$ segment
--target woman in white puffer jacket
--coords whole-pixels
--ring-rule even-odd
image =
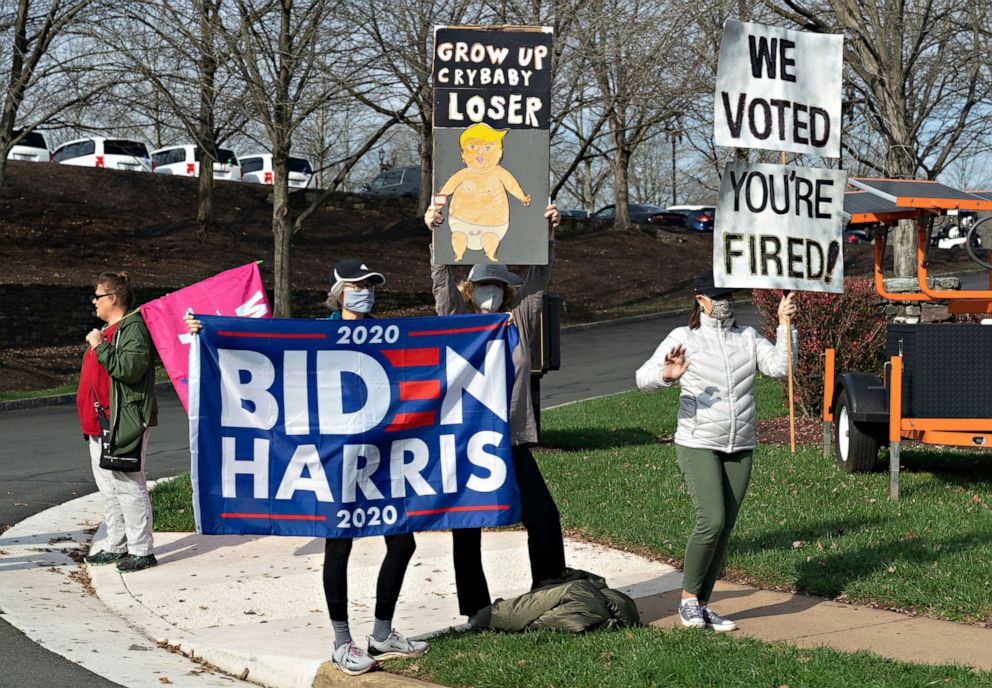
[[[775,345],[752,328],[736,326],[728,290],[715,287],[710,272],[697,278],[695,304],[688,326],[673,330],[635,374],[638,388],[652,393],[678,383],[681,389],[675,441],[677,456],[696,514],[696,524],[686,547],[680,619],[685,627],[704,627],[719,631],[736,630],[736,624],[713,611],[707,605],[726,558],[727,545],[750,479],[752,453],[756,443],[756,414],[753,390],[756,371],[777,379],[788,375],[787,330],[796,308],[791,294],[781,299]],[[792,329],[793,351],[797,351],[796,334]]]

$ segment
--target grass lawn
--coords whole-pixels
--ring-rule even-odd
[[[53,388],[29,391],[20,391],[0,392],[0,401],[8,401],[40,397],[52,396],[73,393],[77,392],[78,382],[78,377],[77,381]]]
[[[732,539],[727,576],[765,588],[796,590],[857,603],[893,608],[961,621],[992,622],[992,463],[988,454],[942,451],[922,447],[904,451],[900,502],[888,501],[888,473],[847,474],[822,457],[820,446],[800,447],[794,456],[786,446],[769,445],[755,451],[753,478]],[[538,460],[560,508],[564,526],[580,536],[678,563],[694,518],[676,462],[674,445],[662,441],[675,431],[676,388],[655,396],[633,392],[556,409],[543,415],[542,444],[549,448],[538,453]],[[762,379],[758,389],[759,416],[781,415],[782,405],[778,384]]]
[[[448,635],[433,639],[430,652],[417,659],[385,663],[386,670],[448,686],[554,688],[619,688],[651,686],[695,688],[709,686],[742,688],[787,686],[819,688],[957,686],[990,686],[992,675],[955,667],[923,666],[884,660],[867,653],[841,653],[828,648],[798,649],[783,643],[770,644],[737,635],[650,627],[624,630],[600,631],[577,635],[545,631],[520,634],[485,633]]]
[[[0,392],[0,401],[9,401],[41,397],[54,396],[66,394],[73,394],[77,393],[79,374],[72,375],[71,381],[63,385],[56,387],[38,390],[24,391],[14,391]],[[156,363],[155,379],[156,383],[169,381],[168,373],[160,363]]]

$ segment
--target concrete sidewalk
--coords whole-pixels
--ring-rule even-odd
[[[209,672],[174,653],[162,652],[156,642],[213,665],[231,676],[272,687],[409,686],[424,684],[378,671],[359,678],[345,676],[329,666],[331,632],[321,588],[322,541],[309,538],[199,536],[185,533],[156,533],[157,568],[121,576],[111,565],[87,569],[99,601],[84,592],[79,568],[60,550],[86,541],[85,527],[98,513],[98,501],[93,494],[36,515],[0,536],[0,606],[7,620],[50,648],[126,686],[142,686],[164,676],[179,686],[245,685],[241,681]],[[836,603],[817,598],[720,583],[713,599],[715,608],[739,622],[742,634],[768,641],[787,641],[802,647],[825,645],[846,651],[868,650],[885,657],[921,663],[952,663],[992,670],[992,630]],[[397,630],[412,636],[427,636],[461,623],[454,596],[449,534],[420,533],[394,621]],[[569,539],[566,544],[569,564],[605,575],[609,583],[636,598],[644,622],[663,627],[676,625],[675,612],[682,576],[669,566],[600,546]],[[505,531],[484,533],[484,560],[493,597],[508,597],[525,591],[529,583],[525,532]],[[360,642],[370,632],[376,576],[384,551],[382,538],[356,539],[349,569],[352,631]],[[134,629],[154,642],[135,642]],[[93,541],[99,549],[103,529]]]
[[[332,633],[321,586],[323,539],[246,536],[203,536],[181,533],[158,533],[155,540],[159,567],[121,576],[112,566],[90,567],[90,577],[99,597],[119,615],[157,641],[182,648],[229,673],[276,688],[309,688],[330,656]],[[446,532],[417,533],[417,550],[408,570],[393,625],[405,635],[424,638],[466,621],[458,614],[451,560],[451,535]],[[681,577],[672,567],[627,553],[575,540],[565,541],[569,565],[605,575],[611,585],[638,599],[678,588]],[[516,596],[529,590],[530,578],[525,531],[484,532],[483,539],[484,562],[492,598]],[[350,617],[353,635],[360,644],[371,631],[377,572],[385,552],[383,538],[356,539],[349,564]],[[338,677],[353,687],[354,679],[333,670],[323,672],[330,680]],[[378,674],[379,685],[387,675]]]

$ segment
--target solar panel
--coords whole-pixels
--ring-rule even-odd
[[[906,209],[898,206],[891,201],[876,195],[867,191],[847,191],[844,197],[844,213],[851,215],[865,213],[905,213]]]
[[[992,201],[992,190],[975,190],[967,192],[973,195],[987,200]]]
[[[862,178],[851,178],[848,183],[857,188],[862,189],[888,201],[900,208],[944,209],[992,210],[992,199],[961,191],[935,181]]]

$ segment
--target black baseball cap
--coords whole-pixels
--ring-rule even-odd
[[[357,259],[346,259],[336,264],[332,272],[332,284],[336,284],[342,282],[358,282],[368,279],[372,279],[373,283],[380,286],[385,284],[385,278],[381,273],[373,271],[364,263]]]
[[[708,271],[697,275],[694,282],[694,292],[711,298],[717,298],[731,295],[734,290],[724,287],[716,287],[713,278],[712,272]]]

